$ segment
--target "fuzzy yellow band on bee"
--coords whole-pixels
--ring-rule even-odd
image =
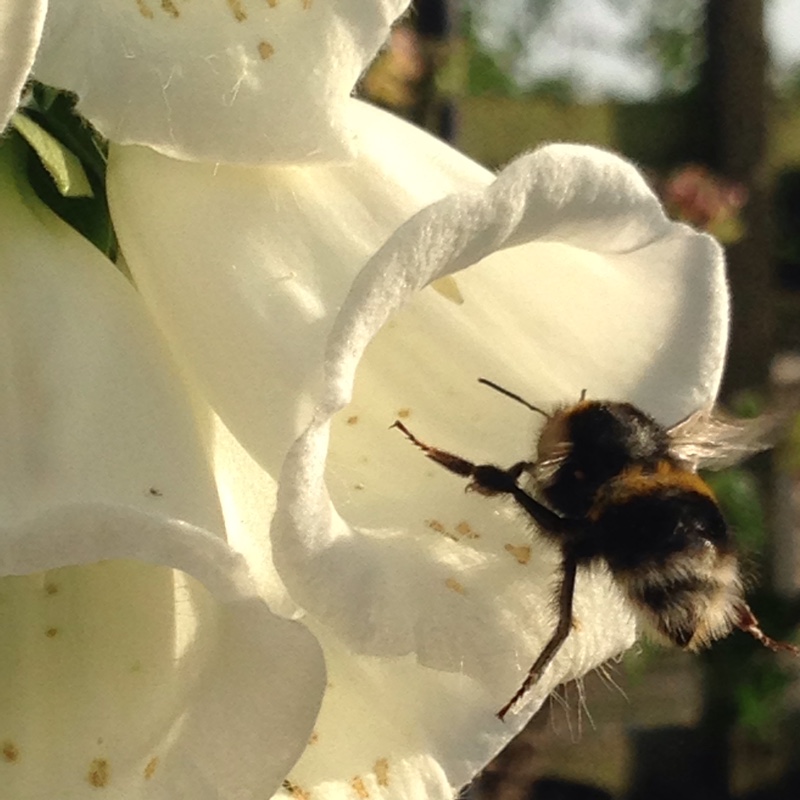
[[[608,506],[627,502],[632,499],[667,491],[682,491],[691,492],[707,497],[716,503],[716,498],[710,487],[701,477],[670,461],[660,460],[654,470],[638,464],[627,468],[603,487],[597,496],[588,517],[596,521]]]

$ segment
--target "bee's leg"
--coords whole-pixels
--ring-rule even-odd
[[[505,716],[514,706],[540,678],[567,638],[572,628],[573,620],[572,614],[575,582],[577,570],[577,559],[570,555],[565,555],[562,565],[562,575],[558,593],[559,609],[559,619],[556,629],[539,656],[530,669],[528,674],[520,688],[504,707],[497,713],[497,717],[503,722]]]
[[[736,622],[737,627],[754,637],[764,646],[773,651],[785,651],[790,652],[796,656],[800,655],[800,648],[788,643],[775,640],[765,634],[761,629],[759,622],[747,604],[743,603],[738,609],[739,617]]]
[[[521,461],[506,469],[489,464],[476,464],[452,453],[436,448],[421,441],[399,420],[390,427],[396,427],[429,458],[449,471],[471,480],[467,488],[487,496],[510,494],[528,513],[544,532],[557,536],[562,536],[574,527],[572,521],[563,519],[530,496],[516,484],[522,474],[533,466],[533,462]]]
[[[418,439],[400,420],[393,422],[392,428],[398,428],[409,440],[423,451],[427,457],[454,473],[461,476],[472,478],[469,488],[483,494],[490,495],[510,492],[510,487],[516,483],[522,473],[534,466],[533,462],[525,461],[518,462],[505,470],[492,465],[478,465],[461,457],[427,444]]]

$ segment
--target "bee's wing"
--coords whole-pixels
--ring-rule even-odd
[[[672,455],[685,462],[693,469],[705,469],[718,470],[735,464],[755,453],[768,449],[776,444],[791,414],[776,412],[766,413],[751,419],[741,419],[716,409],[701,409],[669,429]]]

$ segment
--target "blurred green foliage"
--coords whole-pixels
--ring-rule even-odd
[[[520,90],[513,78],[507,65],[501,65],[502,54],[490,52],[481,44],[471,11],[466,10],[462,17],[462,36],[466,61],[466,85],[463,91],[469,96],[492,95],[513,96],[520,94]]]
[[[739,548],[746,554],[762,554],[765,548],[767,533],[767,525],[761,487],[755,473],[746,467],[735,467],[716,473],[708,473],[703,475],[718,498],[726,519],[734,531]]]
[[[796,671],[784,656],[772,652],[745,635],[731,635],[702,654],[706,676],[707,708],[713,699],[732,700],[730,711],[731,718],[745,734],[757,741],[765,742],[778,735],[785,714],[784,695],[794,680]],[[752,583],[769,541],[765,495],[757,471],[747,467],[735,467],[706,477],[716,494],[728,522],[734,531],[740,551],[745,579]],[[778,641],[789,638],[795,633],[800,603],[779,596],[766,587],[748,593],[748,602],[756,610],[762,628]],[[761,576],[758,583],[764,586],[765,582]]]

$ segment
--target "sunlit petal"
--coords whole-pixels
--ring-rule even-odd
[[[359,129],[360,156],[353,164],[337,166],[238,168],[176,162],[142,148],[113,148],[109,169],[109,193],[113,216],[126,258],[142,293],[187,370],[195,376],[220,416],[258,461],[276,475],[286,449],[308,422],[322,373],[325,339],[354,275],[397,226],[422,207],[464,186],[486,186],[491,174],[428,135],[386,113],[354,101],[350,110]]]
[[[336,159],[350,155],[353,131],[345,110],[352,87],[388,35],[390,23],[407,7],[408,0],[223,0],[215,3],[171,0],[60,0],[52,3],[35,69],[37,79],[78,94],[80,111],[107,137],[116,142],[148,145],[177,158],[246,163]]]
[[[138,296],[110,262],[45,208],[10,168],[9,142],[0,149],[0,241],[3,250],[0,421],[0,642],[0,798],[18,800],[46,797],[92,798],[100,787],[128,798],[190,797],[202,800],[262,797],[273,791],[304,748],[320,702],[326,676],[316,639],[301,626],[276,618],[260,596],[245,559],[225,542],[223,518],[193,407]]]
[[[0,633],[4,642],[0,657],[0,737],[4,755],[0,760],[0,797],[4,800],[37,800],[41,797],[93,798],[100,787],[130,798],[190,797],[205,800],[264,797],[276,788],[305,747],[324,687],[324,669],[315,639],[300,625],[276,618],[254,593],[245,562],[218,538],[191,526],[122,506],[74,505],[55,509],[28,522],[0,528]]]

